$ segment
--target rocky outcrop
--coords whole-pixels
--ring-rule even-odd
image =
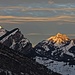
[[[0,34],[2,33],[4,35],[1,35],[0,40],[0,42],[7,46],[8,47],[12,49],[20,52],[26,55],[29,54],[29,53],[32,49],[32,45],[28,39],[24,37],[24,36],[18,28],[16,28],[10,31],[2,32],[6,30],[5,29],[1,28],[0,31],[1,29]]]

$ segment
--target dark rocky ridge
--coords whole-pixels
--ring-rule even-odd
[[[32,49],[32,45],[28,39],[24,37],[24,36],[18,28],[16,28],[10,31],[7,31],[5,35],[4,33],[4,35],[0,37],[0,42],[7,46],[8,47],[14,49],[12,50],[16,50],[26,55],[29,54],[29,53]]]
[[[16,51],[13,50],[7,47],[0,43],[0,70],[5,70],[1,72],[0,73],[1,73],[0,75],[7,75],[5,74],[1,74],[4,73],[6,72],[4,71],[9,71],[13,74],[11,75],[61,75],[56,73],[55,73],[50,70],[49,70],[44,66],[37,63],[27,57],[23,56],[20,52]],[[10,75],[9,73],[8,75]]]

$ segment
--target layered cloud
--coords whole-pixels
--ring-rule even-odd
[[[48,17],[27,17],[13,16],[0,16],[0,23],[18,23],[31,22],[37,21],[41,22],[45,21],[43,22],[54,22],[52,21],[56,22],[56,21],[60,22],[58,21],[63,22],[68,22],[75,23],[75,16],[74,15],[72,16],[66,15],[68,16],[63,15],[62,16]]]
[[[34,3],[26,4],[26,3],[14,6],[1,6],[0,9],[0,23],[17,23],[32,22],[36,22],[34,21],[43,22],[58,22],[56,21],[61,22],[66,22],[75,23],[75,4],[69,4],[71,3],[67,4],[56,4],[51,0],[49,0],[48,3],[41,3],[43,4],[39,3]]]

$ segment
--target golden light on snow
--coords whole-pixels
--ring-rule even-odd
[[[0,26],[0,30],[2,27],[3,26]]]
[[[58,44],[59,43],[63,43],[69,40],[69,39],[65,34],[61,34],[59,33],[55,36],[53,36],[47,39],[48,40],[52,40],[52,41],[57,43]]]

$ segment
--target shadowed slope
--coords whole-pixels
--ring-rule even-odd
[[[37,63],[30,59],[26,57],[25,57],[18,52],[11,49],[10,49],[2,44],[0,42],[0,69],[1,69],[5,70],[10,71],[17,75],[59,75],[55,73],[53,73],[53,72],[49,70],[45,67],[44,66]]]

